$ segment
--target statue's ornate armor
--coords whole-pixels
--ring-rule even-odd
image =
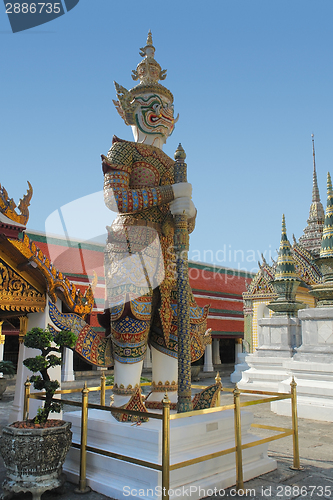
[[[159,148],[139,143],[124,141],[114,137],[112,146],[107,155],[103,156],[104,192],[106,206],[119,214],[108,230],[108,240],[105,251],[105,270],[107,294],[110,311],[110,326],[114,359],[123,363],[134,363],[143,359],[146,352],[147,342],[158,350],[172,357],[177,357],[177,307],[176,284],[176,258],[174,250],[174,226],[173,217],[169,209],[169,204],[174,198],[172,186],[174,182],[174,161]],[[205,337],[208,306],[199,308],[190,292],[191,354],[192,362],[202,356],[209,337]],[[188,220],[188,232],[192,232],[195,225],[195,217]]]

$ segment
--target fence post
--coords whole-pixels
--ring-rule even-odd
[[[221,391],[222,389],[221,378],[219,374],[219,372],[217,372],[217,374],[215,378],[215,384],[221,386],[219,391],[218,392],[215,406],[218,407],[221,405]]]
[[[162,432],[162,498],[165,500],[169,500],[170,476],[170,418],[170,401],[166,392],[163,401],[163,409]]]
[[[296,387],[297,385],[295,381],[293,376],[290,384],[291,388],[291,394],[292,416],[293,442],[293,464],[290,468],[294,470],[303,470],[303,467],[300,466],[299,445],[298,428],[297,403]]]
[[[29,380],[29,378],[28,377],[24,385],[25,389],[24,393],[24,397],[23,416],[23,420],[27,420],[29,415],[29,411],[30,395],[30,388],[31,384]]]
[[[234,417],[235,437],[235,441],[236,451],[235,455],[236,461],[236,490],[243,490],[243,468],[242,464],[241,431],[241,424],[240,401],[240,392],[236,384],[235,388],[233,392],[234,398]]]
[[[87,382],[85,382],[84,387],[82,391],[82,403],[81,426],[81,437],[80,460],[80,470],[79,487],[75,489],[75,492],[80,494],[88,492],[92,490],[86,484],[86,468],[87,454],[86,450],[87,444],[87,435],[88,413],[88,397],[89,391],[87,387]]]
[[[101,387],[100,400],[100,404],[101,406],[105,406],[105,394],[106,378],[104,373],[103,371],[101,378]]]

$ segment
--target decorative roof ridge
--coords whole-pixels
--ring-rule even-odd
[[[0,184],[0,212],[12,221],[21,224],[25,226],[28,221],[29,217],[29,212],[28,208],[32,197],[33,191],[32,187],[29,181],[27,181],[28,185],[28,189],[26,194],[19,201],[18,207],[12,198],[10,199],[7,192],[5,188]],[[15,208],[19,208],[20,214],[16,212]]]
[[[295,262],[296,271],[300,278],[305,284],[310,285],[317,284],[322,281],[322,274],[319,269],[314,260],[312,254],[303,247],[297,243],[295,243],[291,248],[292,255]]]
[[[20,230],[24,230],[26,227],[25,225],[14,221],[8,217],[3,213],[0,210],[0,223],[7,226],[11,227],[16,228],[20,231]]]
[[[293,255],[294,251],[296,253],[302,256],[302,257],[306,262],[308,264],[312,266],[317,267],[315,264],[315,260],[311,253],[299,244],[300,243],[295,242],[294,243],[291,247],[291,251]]]
[[[261,265],[259,261],[258,263],[259,267],[259,273],[260,273],[271,281],[274,280],[275,273],[275,269],[274,266],[270,266],[266,261],[262,264]]]
[[[49,296],[54,304],[60,291],[68,308],[83,318],[87,315],[91,313],[94,303],[94,292],[97,282],[97,276],[94,272],[94,279],[92,284],[86,290],[84,295],[70,280],[54,267],[50,261],[36,245],[33,241],[31,241],[25,232],[22,240],[14,240],[10,239],[10,242],[32,263],[33,267],[37,268],[44,278],[46,282]]]

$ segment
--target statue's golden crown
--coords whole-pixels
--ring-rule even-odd
[[[139,84],[129,90],[114,82],[117,94],[118,101],[113,100],[118,112],[124,120],[126,124],[131,125],[135,123],[134,113],[136,106],[135,97],[150,93],[155,93],[168,99],[173,103],[173,94],[165,87],[159,83],[159,80],[163,81],[166,77],[166,70],[162,70],[158,62],[154,59],[155,51],[153,44],[151,31],[149,31],[145,47],[140,49],[140,54],[143,58],[137,66],[136,70],[132,70],[132,77],[134,81],[139,80]]]

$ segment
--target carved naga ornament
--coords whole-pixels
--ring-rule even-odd
[[[20,224],[25,225],[27,224],[29,217],[29,212],[28,208],[32,197],[33,191],[32,187],[29,181],[27,181],[28,185],[28,189],[26,194],[20,199],[18,207],[17,206],[12,198],[10,199],[7,192],[5,188],[0,184],[0,212],[13,221]],[[15,208],[19,208],[20,214],[16,212]]]

